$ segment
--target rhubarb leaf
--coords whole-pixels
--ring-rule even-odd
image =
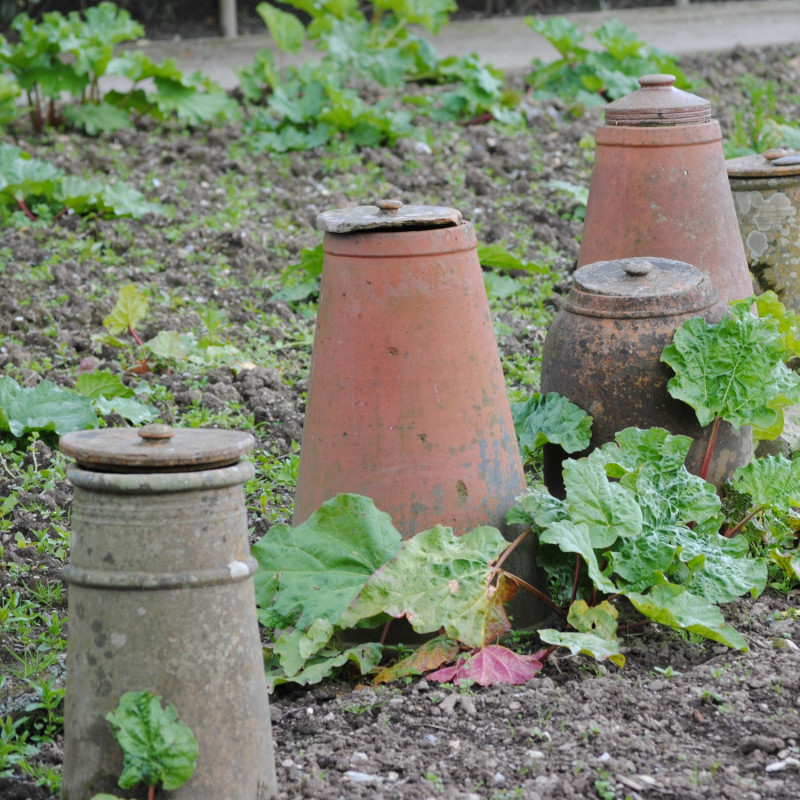
[[[140,321],[146,316],[148,308],[148,300],[135,284],[129,284],[122,287],[118,294],[117,300],[110,314],[104,318],[103,323],[107,330],[113,335],[121,333],[126,330],[135,329]]]
[[[557,393],[552,392],[544,396],[536,392],[528,401],[511,404],[512,416],[521,451],[526,460],[546,443],[558,444],[568,453],[584,450],[590,443],[592,418],[576,405]]]
[[[782,359],[786,351],[777,322],[770,318],[759,319],[750,312],[752,299],[733,303],[729,314],[713,326],[700,317],[688,319],[675,333],[673,343],[665,348],[660,358],[677,373],[668,383],[669,394],[693,407],[702,426],[706,426],[718,417],[729,422],[736,428],[751,424],[763,429],[774,428],[781,418],[780,408],[800,399],[800,376],[788,370]]]
[[[757,507],[788,511],[790,507],[800,507],[800,456],[790,461],[781,455],[771,456],[756,459],[734,471],[732,483],[736,491],[747,494]]]
[[[455,665],[435,671],[427,676],[428,681],[441,682],[451,682],[458,686],[463,682],[476,683],[482,686],[487,686],[497,683],[517,685],[525,683],[533,678],[543,668],[542,653],[537,653],[530,655],[521,655],[499,645],[490,645],[479,649],[476,653],[460,658]]]
[[[540,533],[540,542],[556,545],[561,551],[579,554],[587,565],[589,577],[600,591],[612,593],[616,591],[616,587],[613,583],[601,570],[592,544],[591,531],[586,523],[576,524],[569,520],[553,522],[547,529]]]
[[[745,641],[737,631],[725,622],[722,613],[715,606],[681,586],[666,583],[654,587],[647,595],[631,592],[625,594],[633,605],[646,617],[655,622],[675,628],[680,628],[743,651],[749,650]]]
[[[385,683],[412,675],[419,675],[434,670],[455,659],[461,649],[458,642],[442,635],[423,643],[412,653],[399,661],[395,664],[382,670],[374,679],[375,684]]]
[[[171,791],[183,785],[195,771],[198,755],[198,744],[190,728],[178,720],[178,715],[174,705],[170,704],[162,709],[161,698],[146,691],[123,693],[116,709],[108,713],[106,717],[124,753],[123,769],[118,782],[121,788],[128,789],[140,783],[151,787],[161,782],[165,791]]]
[[[387,513],[378,510],[369,498],[350,494],[342,494],[326,502],[303,523],[294,528],[284,524],[276,524],[251,550],[261,566],[254,579],[263,623],[275,626],[308,629],[315,620],[322,619],[337,624],[344,611],[362,590],[370,577],[400,550],[402,540]]]
[[[446,634],[470,647],[478,647],[496,638],[511,627],[503,605],[514,592],[514,586],[503,578],[497,588],[492,582],[495,574],[491,565],[509,544],[496,529],[485,525],[457,537],[449,527],[437,526],[405,541],[398,555],[367,583],[357,603],[340,619],[343,624],[384,612],[398,618],[406,617],[417,633],[431,633],[443,627]]]
[[[0,430],[6,430],[18,438],[28,431],[49,431],[62,435],[69,432],[97,427],[98,421],[92,407],[91,401],[68,390],[59,388],[52,382],[45,380],[40,381],[36,387],[22,387],[13,378],[2,376],[0,380]]]

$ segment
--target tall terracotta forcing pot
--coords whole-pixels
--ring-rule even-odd
[[[126,692],[148,691],[174,706],[196,737],[199,753],[195,773],[175,791],[157,790],[155,797],[179,800],[266,800],[277,794],[270,716],[252,579],[257,564],[250,554],[242,483],[254,476],[253,464],[240,458],[253,446],[250,434],[224,430],[173,430],[160,424],[140,428],[74,432],[61,438],[61,450],[78,461],[66,470],[74,488],[71,558],[63,574],[69,586],[69,634],[65,704],[65,753],[62,800],[89,800],[98,792],[145,800],[148,788],[142,785],[123,791],[117,783],[123,768],[123,754],[105,718]]]
[[[322,213],[317,225],[324,230],[324,260],[296,494],[294,524],[301,523],[326,500],[342,492],[369,496],[378,508],[391,514],[395,526],[406,538],[440,523],[461,534],[486,523],[506,532],[505,515],[526,485],[476,247],[475,229],[456,209],[405,205],[397,201],[383,201],[378,205]],[[511,568],[532,580],[531,551]]]
[[[725,303],[751,295],[752,285],[727,176],[718,121],[712,119],[709,101],[675,88],[673,75],[647,75],[639,79],[641,89],[606,106],[605,124],[596,131],[596,155],[577,266],[636,256],[654,256],[687,262],[706,272]]]
[[[297,485],[294,523],[301,523],[326,500],[344,491],[367,495],[382,510],[389,512],[397,529],[406,537],[439,523],[463,533],[480,524],[502,525],[506,512],[526,486],[477,252],[474,228],[454,209],[412,206],[384,210],[369,206],[321,214],[318,225],[324,229],[324,262]]]

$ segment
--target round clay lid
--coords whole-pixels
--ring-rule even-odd
[[[343,234],[364,231],[374,232],[387,231],[418,230],[456,226],[462,223],[462,215],[458,210],[446,207],[414,205],[405,205],[399,200],[380,200],[376,205],[332,210],[321,213],[316,219],[316,228],[329,233]]]
[[[115,472],[175,472],[219,468],[237,463],[253,446],[255,440],[251,434],[239,431],[223,429],[174,429],[164,424],[152,424],[137,428],[113,428],[72,432],[61,437],[59,445],[64,454],[75,459],[79,466],[91,470]]]
[[[800,174],[800,152],[779,148],[766,150],[763,154],[749,155],[726,160],[725,164],[728,176],[732,178],[764,178],[790,176]]]
[[[652,74],[639,77],[640,89],[607,105],[605,109],[605,124],[612,126],[665,126],[707,123],[711,121],[711,107],[709,101],[675,87],[676,76],[665,74]]]
[[[719,301],[719,297],[707,275],[688,263],[669,259],[652,257],[633,257],[612,261],[596,262],[580,268],[574,273],[574,282],[564,306],[575,313],[591,316],[626,317],[655,317],[694,312],[707,308]]]

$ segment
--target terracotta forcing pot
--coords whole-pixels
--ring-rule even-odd
[[[71,559],[63,574],[69,586],[69,634],[65,704],[65,751],[62,800],[89,800],[98,792],[145,800],[146,786],[122,791],[117,784],[123,765],[123,754],[105,718],[125,692],[147,690],[175,706],[180,719],[192,729],[200,750],[195,772],[185,784],[172,792],[156,791],[156,797],[183,800],[266,800],[277,793],[269,710],[252,577],[258,565],[250,555],[242,484],[255,474],[252,464],[239,458],[253,446],[250,434],[223,430],[174,430],[155,424],[141,429],[110,429],[72,433],[61,438],[61,450],[78,461],[66,469],[74,488]]]
[[[586,265],[576,271],[573,285],[563,307],[549,329],[543,346],[541,392],[558,391],[594,417],[590,449],[613,440],[616,433],[627,427],[660,427],[695,439],[687,458],[687,468],[697,474],[702,458],[708,430],[701,427],[692,408],[668,395],[667,384],[673,371],[660,361],[661,352],[672,340],[675,330],[690,317],[701,316],[711,323],[716,323],[726,314],[726,305],[721,302],[708,277],[689,264],[662,258],[632,258]],[[719,487],[737,467],[749,463],[753,454],[751,429],[747,426],[738,431],[724,421],[720,426],[708,480]],[[549,444],[545,452],[546,481],[551,491],[562,492],[561,463],[566,454]]]
[[[421,206],[404,206],[397,201],[321,214],[317,225],[324,230],[324,261],[300,459],[293,524],[303,523],[324,501],[342,492],[369,496],[378,508],[391,514],[394,526],[407,538],[441,523],[461,535],[480,525],[494,525],[512,539],[517,531],[507,531],[504,517],[526,485],[472,227],[455,209]],[[517,552],[509,569],[534,583],[531,544]]]
[[[771,150],[762,155],[752,155],[727,160],[726,166],[749,267],[763,290],[773,289],[784,304],[796,311],[800,311],[800,203],[800,154],[779,150]]]
[[[752,285],[725,168],[719,122],[712,120],[709,102],[674,87],[674,75],[647,75],[639,79],[641,89],[606,106],[605,124],[596,131],[596,155],[577,266],[635,256],[654,256],[687,262],[706,272],[725,303],[751,295]]]

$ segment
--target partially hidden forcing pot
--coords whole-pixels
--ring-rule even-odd
[[[712,325],[722,319],[727,309],[707,276],[687,263],[661,258],[630,258],[587,265],[576,270],[572,288],[546,336],[543,350],[541,392],[559,392],[594,417],[590,449],[613,440],[618,431],[631,426],[642,428],[658,427],[693,438],[686,465],[692,472],[698,473],[709,430],[701,427],[691,406],[670,397],[666,387],[673,373],[660,359],[662,351],[672,340],[676,329],[687,319],[701,315]],[[748,425],[737,431],[725,421],[720,426],[708,480],[719,487],[736,468],[749,462],[753,454],[751,429]],[[545,455],[546,481],[551,490],[562,492],[561,465],[565,453],[548,444]]]

